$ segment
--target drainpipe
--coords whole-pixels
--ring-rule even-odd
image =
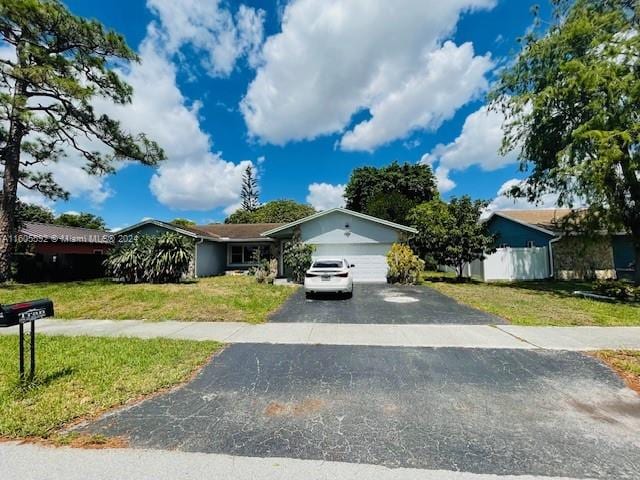
[[[550,240],[548,244],[549,248],[549,258],[550,270],[550,274],[552,278],[555,278],[555,273],[553,253],[553,248],[552,244],[557,242],[562,238],[561,234],[560,236],[554,238]]]
[[[195,243],[194,266],[194,278],[198,278],[197,270],[198,258],[198,245],[202,244],[205,240],[203,238],[199,238],[201,239]]]

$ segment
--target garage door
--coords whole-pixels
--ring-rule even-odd
[[[350,263],[355,265],[353,272],[353,277],[355,282],[386,282],[387,266],[386,254],[392,245],[390,244],[315,244],[314,258],[327,257],[332,257],[345,258]]]

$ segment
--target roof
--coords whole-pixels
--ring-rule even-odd
[[[21,234],[41,241],[45,241],[61,243],[81,243],[104,244],[114,244],[113,233],[106,231],[100,230],[49,224],[33,222],[25,222],[20,230]]]
[[[255,224],[220,224],[198,225],[195,229],[202,231],[208,234],[213,235],[221,239],[230,239],[234,240],[249,239],[261,239],[263,233],[269,230],[275,229],[288,224],[282,223],[257,223]]]
[[[572,209],[533,209],[511,210],[499,210],[492,213],[485,221],[491,220],[495,215],[535,229],[550,235],[555,236],[561,233],[562,229],[562,220],[572,213]]]
[[[219,240],[219,236],[203,231],[200,227],[182,226],[174,225],[174,224],[153,219],[147,219],[142,221],[114,232],[116,235],[120,235],[138,228],[145,225],[155,225],[193,238],[213,240]]]
[[[339,212],[387,226],[399,230],[406,231],[412,233],[417,233],[416,229],[368,215],[343,208],[338,207],[320,212],[280,226],[266,231],[262,233],[262,236],[268,236],[281,231],[286,230],[295,226],[335,212]]]

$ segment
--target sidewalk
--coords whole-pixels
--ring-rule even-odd
[[[269,323],[257,325],[234,322],[179,322],[175,321],[151,322],[136,320],[56,320],[46,319],[36,323],[36,332],[51,335],[81,335],[114,337],[163,338],[198,340],[214,340],[229,343],[307,344],[428,347],[488,348],[497,349],[544,349],[581,351],[603,349],[640,349],[640,327],[533,327],[506,325],[495,326],[485,325],[407,325],[299,323]],[[17,334],[17,328],[0,329],[0,334]]]
[[[352,480],[367,479],[390,480],[561,480],[557,477],[521,476],[502,476],[435,470],[400,468],[393,469],[375,465],[281,458],[262,458],[157,450],[112,449],[92,450],[61,448],[48,448],[36,445],[12,443],[0,443],[0,469],[5,480],[37,480],[54,478],[73,480],[127,478],[140,480],[210,479],[261,480],[287,480],[291,479],[318,480],[337,479]]]

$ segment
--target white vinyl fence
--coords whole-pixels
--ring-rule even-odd
[[[476,260],[469,265],[466,270],[466,275],[484,281],[515,280],[538,280],[550,277],[549,259],[547,247],[517,248],[508,248],[500,248],[494,253],[488,256],[482,261]]]

